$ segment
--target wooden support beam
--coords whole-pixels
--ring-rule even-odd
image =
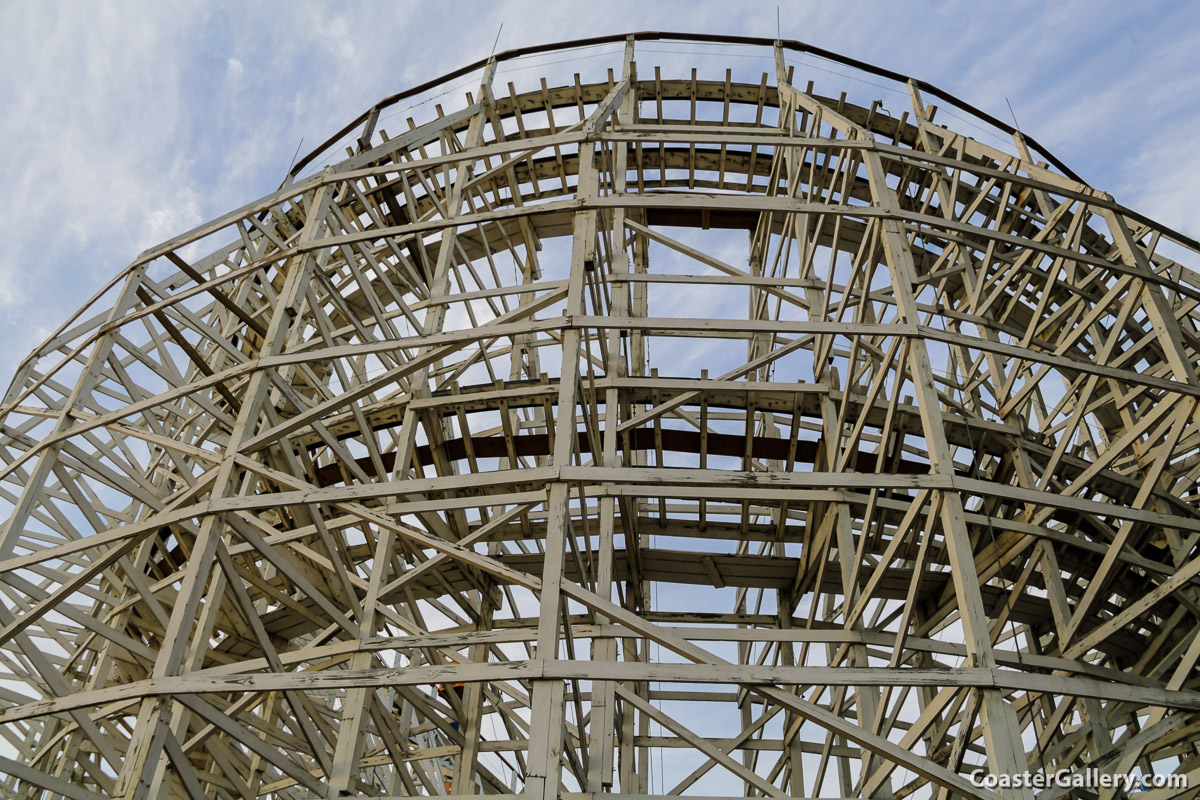
[[[974,787],[970,770],[1195,771],[1200,651],[1200,377],[1200,245],[1085,185],[1031,140],[921,82],[841,59],[870,79],[843,93],[794,58],[811,47],[736,37],[673,35],[686,42],[760,48],[775,70],[746,77],[722,46],[682,72],[652,64],[658,31],[610,37],[584,61],[516,62],[512,52],[374,105],[263,197],[144,252],[24,360],[0,407],[0,736],[0,798],[207,798],[489,795],[530,800],[687,796],[1031,797],[1026,789]],[[1015,143],[1010,153],[939,123],[929,96]],[[870,93],[880,80],[908,94],[913,108],[897,117]],[[492,86],[501,68],[544,70],[506,92]],[[698,755],[688,770],[656,755]],[[313,158],[332,166],[302,178]]]

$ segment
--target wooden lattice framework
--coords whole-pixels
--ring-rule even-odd
[[[504,54],[378,105],[294,170],[281,190],[144,253],[23,363],[0,408],[0,796],[231,798],[500,793],[540,799],[589,795],[1032,797],[1033,792],[977,789],[966,775],[1080,768],[1189,772],[1200,787],[1198,420],[1198,244],[1115,203],[1012,129],[927,85],[788,42],[640,33],[611,39],[598,77],[504,88],[495,73],[540,53],[578,54],[581,43]],[[636,69],[644,42],[672,39],[711,49],[742,45],[775,62],[762,79]],[[832,76],[787,64],[803,52],[907,94],[904,114],[820,88]],[[389,137],[381,125],[408,98],[449,97],[464,74],[477,82],[463,104]],[[942,126],[922,95],[945,102],[973,130],[1009,138],[993,146]]]

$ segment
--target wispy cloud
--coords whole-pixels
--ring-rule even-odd
[[[306,150],[385,95],[487,55],[502,23],[499,49],[629,30],[657,29],[776,35],[776,13],[772,5],[689,2],[552,3],[504,0],[495,3],[305,4],[7,4],[0,8],[0,175],[6,190],[0,198],[0,371],[5,383],[23,354],[141,249],[277,187],[302,136]],[[1092,182],[1169,223],[1197,233],[1200,160],[1189,146],[1200,109],[1193,101],[1200,78],[1200,19],[1185,6],[1086,2],[978,4],[881,2],[852,3],[783,2],[778,5],[781,34],[926,79],[1002,117],[1009,97],[1024,127]]]

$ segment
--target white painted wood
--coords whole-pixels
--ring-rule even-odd
[[[488,794],[504,797],[808,796],[821,786],[851,797],[1030,797],[1024,790],[986,792],[966,780],[977,762],[993,773],[1100,765],[1108,771],[1191,769],[1200,732],[1200,612],[1199,246],[1081,183],[1020,131],[1009,153],[940,124],[928,85],[898,81],[913,107],[898,118],[865,94],[829,95],[795,58],[800,44],[757,42],[776,70],[744,83],[725,63],[678,75],[662,69],[645,33],[618,38],[624,53],[580,62],[579,77],[496,87],[511,53],[477,65],[468,98],[448,83],[408,121],[391,116],[401,98],[382,101],[348,129],[349,155],[316,154],[333,165],[143,253],[24,361],[0,408],[0,745],[0,797],[395,797]]]

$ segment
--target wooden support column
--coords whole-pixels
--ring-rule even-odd
[[[571,464],[576,450],[576,407],[578,403],[582,330],[570,322],[584,313],[586,271],[595,267],[597,212],[592,208],[575,213],[566,312],[569,327],[562,334],[562,350],[552,466],[560,470]],[[549,486],[546,538],[537,639],[537,658],[544,661],[558,658],[563,598],[561,591],[567,537],[571,536],[570,485],[566,480],[555,480]],[[560,791],[561,760],[563,755],[564,683],[558,679],[533,681],[533,714],[525,795],[532,800],[556,800]],[[581,147],[577,196],[584,200],[597,196],[599,187],[592,139],[613,113],[631,86],[627,76],[611,90],[584,126],[586,141]]]
[[[17,799],[333,797],[490,794],[539,800],[692,795],[1027,798],[970,785],[970,771],[1191,769],[1198,732],[1200,477],[1200,242],[1157,224],[1074,178],[1035,142],[921,82],[906,81],[913,109],[899,114],[867,86],[904,78],[843,59],[840,66],[871,77],[839,94],[823,71],[794,86],[785,55],[840,60],[797,42],[685,35],[695,66],[635,67],[635,43],[679,35],[602,36],[574,68],[571,50],[534,62],[525,47],[379,101],[294,169],[283,187],[145,252],[24,360],[0,410],[0,742],[18,753],[0,764],[0,796]],[[1016,141],[1007,153],[937,123],[922,93],[973,117],[968,124]],[[733,45],[775,57],[761,78],[728,61]],[[507,95],[492,92],[495,77],[512,71]],[[314,160],[338,164],[301,178]],[[463,75],[483,83],[461,98]],[[699,759],[676,774],[681,752]]]
[[[614,746],[616,714],[616,682],[601,679],[592,683],[592,699],[589,717],[589,768],[585,790],[598,793],[612,789],[614,782]],[[599,532],[596,580],[597,592],[607,599],[612,600],[617,506],[615,497],[606,494],[599,500]],[[618,389],[611,387],[605,391],[603,450],[598,462],[602,466],[619,466],[617,452],[620,417],[620,399]],[[634,40],[630,36],[626,42],[622,79],[630,88],[623,96],[616,118],[617,124],[629,125],[636,123],[636,66],[634,60]],[[630,262],[626,245],[625,208],[617,208],[611,217],[612,257],[611,271],[614,278],[629,274]],[[626,363],[622,351],[627,331],[610,328],[607,332],[606,375],[614,377],[625,377]],[[628,143],[618,142],[613,145],[612,187],[615,194],[627,191]],[[592,661],[603,663],[616,661],[616,638],[593,639]],[[629,284],[614,284],[611,312],[614,316],[623,317],[629,314]],[[609,623],[607,616],[596,614],[596,625]]]

